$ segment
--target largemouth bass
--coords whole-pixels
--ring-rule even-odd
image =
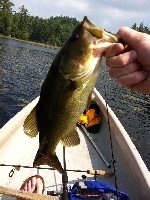
[[[51,66],[47,76],[42,86],[40,96],[39,102],[26,119],[24,123],[24,132],[31,137],[35,137],[39,133],[39,148],[34,161],[33,166],[48,165],[59,171],[61,173],[63,173],[63,169],[55,152],[57,145],[61,141],[64,146],[72,146],[80,144],[80,139],[76,130],[76,123],[88,104],[90,100],[91,93],[95,85],[100,72],[100,64],[104,50],[105,50],[118,41],[116,37],[92,24],[85,16],[83,20],[79,26],[77,26],[55,58]]]

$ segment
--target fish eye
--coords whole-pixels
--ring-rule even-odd
[[[79,37],[79,35],[77,34],[73,34],[70,36],[70,40],[73,41],[77,40]]]

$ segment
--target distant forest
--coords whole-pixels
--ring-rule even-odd
[[[37,16],[35,17],[30,15],[28,11],[25,7],[24,5],[19,8],[19,12],[17,14],[14,10],[13,12],[13,8],[14,4],[11,1],[7,0],[0,0],[0,34],[2,34],[5,36],[9,36],[14,37],[18,39],[28,40],[31,41],[38,42],[61,47],[65,42],[67,38],[72,31],[80,22],[75,19],[77,18],[71,18],[67,16],[61,16],[51,17],[47,19],[44,19]],[[142,23],[141,23],[139,27],[137,27],[136,23],[131,27],[134,29],[138,31],[143,32],[150,34],[150,29]]]

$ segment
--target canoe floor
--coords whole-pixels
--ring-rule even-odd
[[[0,163],[2,164],[13,165],[32,166],[34,158],[36,154],[38,147],[38,136],[32,139],[26,136],[23,131],[21,126],[10,138],[3,146],[0,150]],[[108,172],[113,172],[113,167],[108,168],[102,160],[93,146],[87,137],[81,129],[77,127],[80,137],[81,141],[80,145],[73,147],[69,147],[65,148],[66,156],[66,168],[69,170],[82,170],[84,171],[92,169],[97,170],[104,170]],[[21,167],[19,171],[15,170],[13,176],[9,178],[9,172],[15,167],[9,166],[0,166],[0,185],[8,187],[14,189],[19,189],[25,179],[36,174],[40,175],[44,178],[46,187],[45,194],[47,194],[47,191],[62,192],[62,177],[57,171],[45,169],[40,169],[32,168],[30,169]],[[116,163],[117,177],[117,184],[119,189],[125,192],[134,199],[139,200],[141,199],[136,191],[138,191],[138,187],[135,180],[127,161],[124,156],[117,142],[113,136],[113,148],[115,156]],[[99,148],[102,152],[108,162],[112,161],[109,135],[108,126],[106,126],[106,122],[103,117],[100,128],[100,132],[97,134],[90,134],[93,138]],[[75,182],[82,181],[86,180],[82,178],[82,174],[83,175],[87,176],[87,180],[94,180],[94,176],[90,175],[85,172],[67,172],[68,176],[68,185],[72,186]],[[115,180],[114,176],[110,177],[106,176],[100,176],[98,175],[96,180],[108,183],[115,186]],[[56,150],[56,154],[57,154],[63,166],[63,148],[61,144],[59,144]],[[10,199],[10,197],[2,196],[1,197],[2,200]],[[39,166],[47,168],[49,166]]]

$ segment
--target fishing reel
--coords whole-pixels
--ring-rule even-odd
[[[86,181],[82,182],[77,182],[75,183],[77,187],[77,191],[75,195],[75,196],[80,198],[81,199],[98,200],[120,200],[120,198],[118,199],[118,197],[112,193],[101,193],[98,188],[90,188],[86,185]]]

